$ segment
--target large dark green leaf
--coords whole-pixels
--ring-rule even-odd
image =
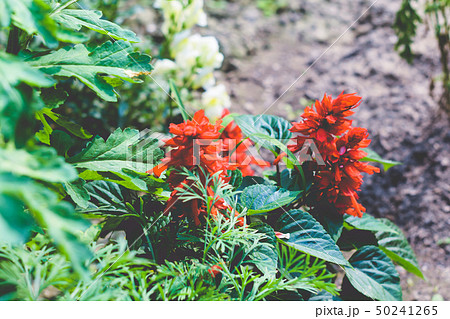
[[[357,229],[362,230],[366,230],[375,232],[388,230],[390,228],[380,219],[374,218],[374,217],[366,213],[365,212],[361,218],[353,216],[347,215],[345,216],[344,221],[349,225]]]
[[[349,260],[352,267],[346,267],[346,276],[343,281],[347,279],[356,290],[368,297],[376,300],[389,301],[402,300],[402,293],[399,276],[391,260],[378,247],[372,246],[366,246],[356,251]],[[346,289],[343,289],[341,296],[345,299]]]
[[[393,260],[402,266],[407,270],[421,278],[424,278],[417,261],[414,253],[406,238],[400,228],[390,221],[388,219],[382,218],[377,219],[366,213],[360,218],[349,216],[345,216],[345,222],[356,229],[372,231],[376,238],[381,249]]]
[[[105,75],[114,77],[134,83],[142,82],[137,77],[141,75],[149,74],[152,69],[150,64],[151,58],[147,55],[142,55],[133,51],[131,44],[122,40],[113,43],[109,41],[90,51],[85,45],[79,44],[72,47],[65,47],[52,53],[34,58],[28,61],[30,65],[50,75],[68,77],[75,77],[90,88],[96,92],[98,96],[107,101],[117,102],[117,94],[113,86],[106,81],[101,75]]]
[[[139,131],[128,128],[124,130],[118,129],[105,141],[100,137],[95,137],[82,152],[68,159],[68,162],[72,163],[77,169],[86,170],[79,175],[84,179],[93,180],[106,179],[114,182],[123,183],[129,183],[125,186],[138,190],[147,190],[147,181],[150,182],[151,177],[139,175],[152,168],[157,161],[162,158],[163,152],[158,146],[158,141],[153,138],[147,138],[141,136]]]
[[[122,28],[118,25],[102,18],[102,11],[70,9],[64,9],[60,11],[56,10],[52,17],[55,21],[67,28],[73,30],[78,31],[83,27],[90,29],[102,34],[105,34],[117,40],[125,40],[134,43],[141,42],[134,32]]]
[[[319,221],[326,231],[332,237],[335,242],[337,242],[341,235],[343,230],[343,216],[331,208],[329,211],[318,210],[312,213],[313,217],[318,221]]]
[[[342,265],[347,265],[348,263],[337,246],[334,241],[319,222],[312,217],[309,213],[301,210],[291,210],[288,212],[283,214],[277,223],[278,229],[281,233],[290,234],[288,240],[278,240],[281,242],[300,251],[322,259],[331,262]]]
[[[242,192],[239,199],[242,206],[248,209],[247,215],[259,214],[269,212],[281,207],[288,205],[298,198],[299,192],[293,192],[283,189],[279,189],[278,187],[271,185],[262,185],[260,184],[247,187]]]
[[[36,179],[49,182],[69,182],[75,180],[78,175],[76,171],[72,165],[66,163],[63,157],[58,156],[54,148],[48,147],[40,147],[31,151],[27,151],[23,149],[0,149],[0,172],[10,172],[16,175],[27,176]]]
[[[260,138],[257,134],[262,134],[267,136],[270,138],[277,140],[283,144],[287,144],[292,135],[292,133],[288,130],[292,127],[291,123],[284,119],[273,115],[241,115],[234,117],[235,122],[241,129],[245,135],[249,137],[252,141],[273,151],[278,151],[277,147],[265,139]]]
[[[387,226],[388,230],[375,232],[375,235],[378,241],[378,244],[381,250],[395,262],[396,262],[402,266],[408,271],[424,279],[424,276],[420,269],[415,255],[413,250],[409,244],[405,236],[399,227],[392,222],[386,219],[380,220]]]
[[[385,171],[394,166],[402,164],[401,162],[393,161],[384,159],[374,151],[372,149],[367,148],[363,149],[367,154],[367,156],[360,160],[363,161],[380,163],[382,164]]]

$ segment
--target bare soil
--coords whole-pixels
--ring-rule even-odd
[[[290,1],[289,8],[271,17],[264,17],[251,0],[242,0],[229,3],[225,9],[209,11],[209,28],[200,32],[217,36],[227,60],[218,76],[231,92],[233,103],[232,112],[282,115],[294,120],[310,100],[321,98],[325,92],[334,96],[342,92],[358,92],[365,100],[354,117],[354,125],[367,127],[371,133],[372,148],[384,157],[403,162],[402,166],[397,166],[376,176],[367,177],[361,195],[362,202],[370,214],[391,219],[403,229],[414,249],[427,280],[422,280],[398,268],[401,276],[405,300],[429,300],[437,294],[450,301],[450,245],[438,245],[439,240],[449,237],[450,187],[450,136],[448,116],[439,110],[437,102],[440,93],[437,84],[431,97],[430,92],[431,79],[440,73],[438,48],[431,31],[424,27],[420,28],[413,48],[417,55],[412,65],[407,64],[394,50],[396,37],[391,27],[401,1],[379,0],[368,10],[373,1],[363,0],[304,0]]]

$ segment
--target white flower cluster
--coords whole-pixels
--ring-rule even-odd
[[[203,0],[156,0],[154,7],[162,10],[164,18],[164,23],[162,27],[163,33],[167,36],[173,35],[181,32],[184,30],[188,30],[196,25],[203,26],[207,26],[207,18],[206,14],[203,10]]]
[[[170,59],[165,59],[157,61],[154,66],[153,75],[159,77],[175,77],[185,87],[193,90],[204,89],[200,103],[206,114],[213,120],[220,117],[224,109],[230,107],[231,102],[224,85],[216,85],[214,74],[214,70],[221,67],[224,59],[223,55],[219,49],[219,44],[216,38],[211,36],[202,36],[198,34],[191,34],[191,28],[196,25],[202,26],[206,26],[207,18],[203,8],[203,0],[156,0],[155,7],[161,9],[164,17],[163,32],[169,42]]]

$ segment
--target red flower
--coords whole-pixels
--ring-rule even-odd
[[[173,147],[169,155],[161,161],[163,162],[146,173],[152,173],[159,177],[163,171],[170,167],[179,168],[184,167],[190,170],[194,170],[199,166],[203,168],[207,173],[213,174],[221,172],[219,176],[226,181],[230,178],[227,175],[227,170],[232,170],[237,167],[229,164],[227,158],[220,155],[225,149],[223,142],[220,138],[221,134],[220,131],[223,127],[220,119],[212,125],[202,110],[195,113],[192,121],[187,121],[177,125],[171,123],[169,128],[171,133],[176,135],[165,142],[165,147]],[[168,179],[169,184],[172,192],[164,210],[164,214],[171,212],[181,212],[178,217],[188,216],[194,221],[195,225],[201,225],[200,216],[207,214],[206,207],[202,201],[196,199],[186,202],[178,201],[184,190],[191,188],[193,181],[187,180],[185,176],[176,171],[172,171]],[[211,209],[211,214],[213,217],[220,213],[231,211],[231,207],[227,205],[223,198],[215,198],[210,185],[205,185],[209,196],[214,199],[214,204]],[[200,173],[200,178],[203,183],[206,183],[206,178]],[[239,219],[239,224],[243,224],[243,219]]]
[[[214,277],[215,279],[215,276],[219,274],[222,270],[222,267],[219,265],[214,265],[208,269],[208,271],[213,279]]]
[[[222,139],[225,149],[224,155],[228,160],[230,162],[235,162],[236,168],[240,169],[243,176],[253,176],[254,172],[250,165],[251,164],[257,165],[261,167],[265,167],[270,166],[270,163],[254,157],[248,154],[247,153],[248,148],[252,146],[252,142],[248,139],[244,140],[242,132],[240,128],[232,121],[222,132],[220,138]],[[225,109],[222,115],[222,119],[230,113],[228,109]]]
[[[367,147],[370,143],[367,130],[363,128],[350,128],[347,134],[335,140],[336,147],[340,155],[328,170],[320,172],[317,176],[317,183],[321,195],[325,194],[330,202],[334,203],[339,212],[361,217],[365,208],[357,202],[358,196],[356,192],[359,191],[363,181],[362,172],[372,174],[380,171],[379,168],[370,165],[359,161],[368,154],[359,149]]]
[[[305,120],[301,123],[293,123],[292,132],[297,132],[307,136],[314,137],[322,142],[326,135],[339,135],[348,130],[352,122],[352,121],[346,118],[355,113],[350,110],[360,105],[361,97],[355,95],[355,93],[351,94],[345,94],[341,93],[336,99],[332,99],[331,95],[327,96],[326,93],[320,103],[317,99],[315,105],[315,111],[312,106],[310,107],[306,107],[304,113],[300,116]]]
[[[323,197],[335,205],[338,211],[343,214],[348,214],[361,217],[366,208],[357,202],[358,196],[356,192],[360,190],[363,181],[362,172],[372,174],[380,170],[368,164],[359,161],[368,154],[359,149],[367,147],[370,143],[367,130],[363,128],[351,128],[352,120],[347,118],[355,113],[351,110],[360,105],[361,97],[354,94],[341,94],[335,99],[325,94],[321,102],[315,101],[315,108],[307,107],[302,115],[303,121],[299,123],[293,123],[292,132],[301,134],[294,137],[295,144],[287,146],[293,153],[300,152],[306,140],[311,139],[315,142],[320,154],[325,162],[325,167],[320,167],[316,164],[309,165],[318,173],[314,176],[315,188],[319,195],[319,199]],[[286,154],[280,154],[275,161],[277,162]],[[339,139],[338,135],[342,135]]]
[[[209,173],[215,173],[219,171],[223,171],[223,176],[226,176],[227,169],[232,169],[228,167],[226,159],[220,156],[224,148],[223,144],[219,139],[221,126],[221,120],[217,120],[215,124],[211,124],[208,118],[204,115],[204,111],[201,110],[195,113],[192,121],[187,121],[177,125],[172,123],[169,127],[169,131],[176,136],[165,142],[165,147],[169,146],[173,148],[168,156],[161,161],[163,162],[146,173],[152,173],[159,177],[163,171],[170,167],[185,167],[190,169],[198,165],[202,167]],[[201,163],[196,163],[198,157]],[[197,149],[199,154],[193,153]]]
[[[325,95],[321,102],[316,99],[314,111],[313,106],[305,108],[305,112],[301,115],[303,122],[298,123],[294,122],[290,132],[303,134],[295,137],[296,144],[288,146],[292,152],[296,152],[300,151],[306,139],[312,139],[318,142],[318,149],[324,159],[334,161],[337,156],[337,151],[334,143],[334,135],[339,135],[345,133],[351,126],[352,121],[346,118],[355,113],[350,110],[360,105],[361,97],[354,94],[347,94],[341,93],[336,99],[332,99],[331,95]]]

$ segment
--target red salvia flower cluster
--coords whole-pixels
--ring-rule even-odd
[[[236,163],[236,168],[240,169],[243,176],[254,176],[254,170],[252,169],[250,164],[257,165],[261,167],[266,167],[270,166],[270,163],[261,159],[256,158],[247,153],[248,149],[254,144],[248,139],[244,140],[243,134],[240,128],[233,122],[229,123],[222,132],[220,137],[223,141],[225,147],[224,156],[229,159],[229,163],[230,162]],[[229,114],[230,114],[229,110],[225,109],[222,115],[222,119]]]
[[[351,128],[352,121],[346,117],[354,114],[352,110],[361,104],[361,97],[351,94],[342,94],[335,99],[330,96],[325,95],[321,102],[315,101],[315,108],[307,107],[302,115],[303,121],[299,123],[293,123],[292,132],[302,134],[294,137],[296,144],[287,146],[293,153],[301,150],[305,141],[311,138],[315,143],[326,164],[325,168],[321,167],[315,167],[318,172],[315,176],[315,186],[318,191],[320,198],[327,198],[330,203],[334,204],[339,213],[361,217],[366,208],[357,202],[358,197],[357,193],[362,185],[362,172],[372,174],[380,170],[360,160],[368,154],[360,149],[367,147],[370,143],[367,130],[363,128]]]
[[[212,174],[219,172],[219,177],[228,182],[227,170],[233,170],[237,168],[230,164],[227,158],[220,155],[225,151],[225,146],[223,142],[220,138],[221,134],[220,131],[223,127],[220,119],[214,124],[210,123],[209,119],[204,115],[204,110],[197,111],[192,119],[177,125],[171,123],[168,130],[175,136],[165,142],[165,147],[171,147],[171,150],[161,163],[146,173],[154,174],[159,177],[165,170],[171,167],[176,168],[186,168],[192,171],[199,166],[207,173]],[[196,225],[200,224],[200,215],[206,215],[206,210],[205,205],[198,200],[192,200],[188,202],[178,201],[181,194],[180,190],[188,190],[192,185],[194,181],[186,179],[184,175],[180,174],[176,171],[172,171],[168,178],[168,182],[172,192],[163,214],[168,214],[177,204],[177,210],[182,212],[180,217],[187,215],[193,220]],[[220,212],[224,211],[231,212],[231,207],[224,202],[223,198],[215,198],[215,197],[210,185],[205,185],[209,196],[215,200],[212,206],[211,215],[216,216]],[[206,178],[200,174],[201,181],[205,183]],[[243,220],[239,220],[240,224],[243,224]]]

